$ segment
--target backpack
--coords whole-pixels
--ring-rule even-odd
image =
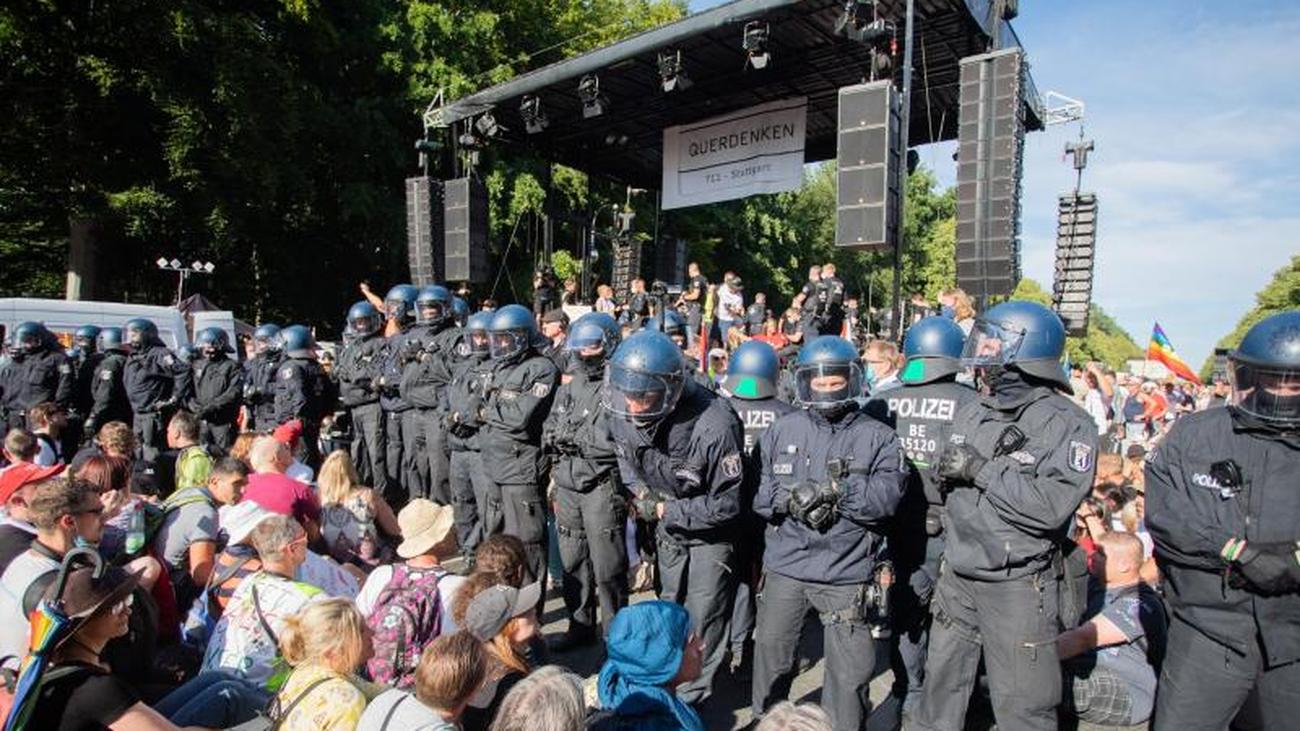
[[[366,663],[371,680],[405,690],[412,687],[417,666],[424,647],[441,634],[441,602],[438,586],[441,571],[437,569],[417,569],[401,563],[394,565],[392,577],[381,591],[377,601],[367,620],[373,634],[374,656]]]

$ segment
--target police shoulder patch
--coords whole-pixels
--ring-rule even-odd
[[[72,370],[70,364],[66,363],[63,363],[58,366],[59,373],[64,374],[70,374]]]
[[[1079,441],[1071,441],[1069,445],[1069,462],[1071,469],[1077,472],[1084,473],[1089,471],[1093,466],[1093,449],[1091,446]]]
[[[169,367],[173,365],[175,361],[172,355],[167,354],[162,356],[161,360],[162,364]]]
[[[109,381],[112,380],[114,375],[112,371],[106,369],[101,372],[99,376],[101,380]]]
[[[280,370],[280,378],[287,380],[294,378],[294,369],[291,367],[286,367]]]
[[[550,392],[551,388],[550,384],[543,382],[538,382],[532,387],[531,391],[532,395],[538,398],[545,398]]]
[[[456,349],[457,355],[463,358],[468,357],[471,353],[471,346],[467,343],[460,343]]]
[[[742,470],[742,466],[741,455],[737,452],[728,455],[722,459],[721,464],[722,471],[725,477],[734,479],[740,477]]]

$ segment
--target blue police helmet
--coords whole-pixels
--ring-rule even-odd
[[[607,313],[590,312],[578,318],[570,327],[566,340],[566,348],[576,354],[585,349],[598,346],[603,348],[599,358],[606,359],[614,352],[621,340],[621,330],[616,320]]]
[[[466,322],[465,328],[469,336],[470,351],[481,357],[486,357],[490,355],[490,340],[488,332],[494,312],[480,310],[470,315]]]
[[[966,338],[965,334],[953,320],[940,316],[930,316],[920,320],[909,328],[905,336],[903,350],[907,363],[899,378],[903,383],[924,384],[958,373],[961,369],[961,358]]]
[[[996,305],[977,317],[970,335],[966,341],[962,356],[963,364],[973,366],[1008,366],[1032,376],[1053,382],[1064,388],[1071,387],[1060,363],[1066,340],[1065,329],[1059,317],[1047,307],[1034,302],[1015,300]]]
[[[256,352],[260,353],[265,351],[270,352],[278,352],[280,348],[280,342],[279,335],[282,329],[279,325],[272,323],[263,323],[256,328],[253,337]]]
[[[217,327],[210,327],[202,330],[196,335],[194,345],[199,352],[209,356],[218,352],[234,352],[230,346],[226,332],[222,329]]]
[[[671,337],[680,337],[685,338],[687,334],[687,327],[685,319],[675,310],[667,310],[663,311],[662,329],[660,323],[660,318],[656,316],[648,318],[644,326],[645,328],[663,332]]]
[[[386,317],[403,322],[408,322],[415,318],[415,305],[419,292],[417,288],[410,284],[399,284],[391,287],[384,299]]]
[[[429,285],[420,289],[416,298],[416,312],[417,318],[421,323],[439,324],[443,322],[451,315],[452,303],[452,295],[446,287],[439,285]]]
[[[519,357],[530,349],[540,336],[532,312],[521,305],[511,304],[500,308],[492,313],[492,319],[489,325],[490,351],[493,358],[501,360],[512,360]]]
[[[88,324],[80,327],[75,331],[73,340],[75,345],[85,350],[93,350],[96,344],[97,337],[101,331],[100,327]]]
[[[101,329],[97,339],[97,343],[98,349],[104,352],[124,352],[126,349],[123,339],[123,332],[121,328],[117,327],[107,327]]]
[[[770,398],[776,396],[776,386],[780,368],[779,359],[775,350],[770,344],[757,340],[749,340],[737,347],[730,357],[726,374],[721,384],[722,388],[735,398],[750,400]]]
[[[367,300],[355,302],[349,309],[346,318],[347,328],[350,333],[357,336],[364,336],[372,334],[379,330],[382,320],[382,316],[376,307]]]
[[[1238,347],[1229,354],[1229,378],[1232,389],[1232,402],[1235,408],[1268,423],[1292,430],[1300,425],[1300,309],[1273,315],[1254,325],[1246,334]]]
[[[457,326],[464,327],[467,322],[470,312],[469,304],[465,300],[458,296],[453,296],[452,301],[452,314]]]
[[[602,396],[604,406],[611,413],[641,425],[653,423],[672,412],[685,386],[685,361],[679,349],[667,335],[653,330],[642,330],[633,334],[621,343],[609,359]]]
[[[31,321],[26,321],[17,325],[14,331],[14,343],[18,351],[29,353],[34,353],[44,348],[48,340],[47,331],[42,323]]]
[[[862,395],[862,370],[855,347],[847,339],[832,335],[823,335],[814,339],[801,349],[794,368],[795,388],[795,405],[801,408],[839,408]]]
[[[158,340],[158,331],[156,326],[151,320],[144,318],[133,318],[126,323],[123,329],[128,343],[132,348],[139,348]]]
[[[313,358],[315,354],[316,344],[310,331],[305,325],[291,325],[281,330],[279,334],[280,346],[287,356],[294,358]]]

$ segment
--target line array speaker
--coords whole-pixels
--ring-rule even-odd
[[[441,281],[443,265],[444,235],[443,225],[444,221],[443,186],[442,181],[423,176],[406,179],[406,210],[410,279],[416,286],[421,287]]]
[[[839,88],[838,103],[836,246],[864,250],[893,248],[898,239],[903,156],[901,148],[900,96],[890,80]]]
[[[487,281],[490,276],[488,242],[488,205],[486,188],[478,179],[466,177],[445,181],[445,279],[450,282],[465,282],[478,283]]]
[[[956,270],[958,286],[983,303],[991,295],[1010,295],[1021,277],[1020,232],[1021,183],[1025,126],[1025,68],[1022,49],[1011,48],[961,59],[960,80],[957,193]]]
[[[1053,285],[1053,308],[1061,318],[1070,335],[1086,334],[1089,318],[1094,271],[1097,213],[1097,197],[1090,193],[1068,193],[1058,197],[1058,223],[1055,271]]]
[[[641,277],[642,267],[642,246],[640,241],[633,236],[615,238],[612,244],[613,256],[611,278],[611,285],[617,295],[621,297],[626,296],[630,289],[631,280]]]

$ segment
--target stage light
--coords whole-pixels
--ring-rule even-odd
[[[548,121],[542,109],[540,98],[534,95],[525,95],[520,102],[520,114],[524,122],[525,128],[528,134],[537,134],[543,131],[548,125]]]
[[[746,64],[756,70],[761,70],[767,66],[771,58],[768,48],[768,43],[770,35],[770,28],[767,23],[759,21],[750,21],[744,28],[742,43],[742,48],[746,53]]]
[[[681,51],[661,51],[658,56],[658,68],[663,90],[669,92],[676,90],[685,90],[693,84],[686,76],[684,72]]]
[[[835,34],[852,38],[856,38],[857,34],[862,28],[873,20],[875,16],[875,3],[871,0],[846,0],[841,14],[836,23],[834,29]]]
[[[600,93],[598,77],[592,73],[581,78],[578,85],[578,94],[583,106],[583,118],[593,118],[602,115],[608,105],[608,100]]]
[[[474,122],[474,129],[482,136],[486,138],[492,138],[497,136],[500,131],[500,127],[493,115],[489,112],[485,112]]]

